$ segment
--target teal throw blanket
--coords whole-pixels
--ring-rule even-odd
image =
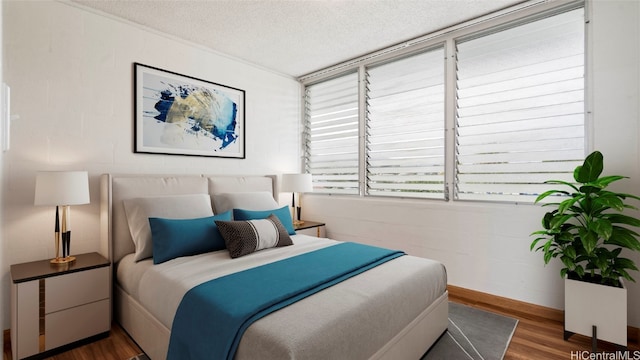
[[[404,255],[402,251],[397,251],[355,243],[345,242],[212,280],[201,284],[188,291],[183,298],[176,313],[172,328],[168,355],[167,359],[233,359],[243,333],[254,322],[268,314],[385,262]]]

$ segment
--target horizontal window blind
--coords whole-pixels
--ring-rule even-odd
[[[584,81],[584,9],[580,8],[483,36],[456,43],[456,102],[455,187],[454,195],[456,199],[534,202],[536,195],[554,186],[543,184],[544,180],[554,179],[572,181],[573,168],[582,163],[585,154]]]
[[[444,167],[444,124],[445,76],[444,49],[442,47],[430,51],[374,67],[367,68],[366,110],[366,190],[368,195],[442,199],[446,198]]]
[[[321,193],[346,194],[359,194],[359,154],[358,73],[352,73],[320,83],[305,87],[305,160],[306,172],[312,174],[314,191]]]

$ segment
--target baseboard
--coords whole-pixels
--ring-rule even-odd
[[[448,285],[449,299],[489,310],[493,310],[499,312],[507,312],[525,319],[537,320],[542,319],[562,324],[564,321],[564,311],[507,298],[451,285]],[[627,326],[627,333],[628,342],[638,344],[640,330],[632,326]]]

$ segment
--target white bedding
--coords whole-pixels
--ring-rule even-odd
[[[153,265],[152,258],[135,263],[131,254],[122,259],[117,271],[117,277],[120,284],[127,292],[149,310],[162,324],[171,329],[174,315],[184,294],[193,287],[209,280],[240,271],[339,243],[328,239],[323,239],[302,235],[293,235],[294,246],[290,246],[263,250],[241,258],[231,259],[227,250],[218,251],[192,256],[177,258],[161,264]]]
[[[402,256],[334,286],[259,320],[248,329],[239,346],[237,355],[238,359],[261,357],[266,359],[289,358],[324,358],[333,351],[341,356],[348,354],[353,358],[367,358],[372,355],[371,351],[380,347],[415,318],[446,291],[446,273],[443,265],[435,261],[409,256]],[[131,255],[122,259],[118,267],[117,274],[119,285],[142,304],[147,310],[170,330],[174,315],[183,296],[191,288],[208,280],[242,270],[336,244],[337,241],[301,235],[293,235],[294,246],[263,250],[241,258],[231,259],[225,250],[188,257],[179,258],[154,266],[150,260],[133,263]],[[363,338],[362,330],[370,332],[363,336],[369,342],[355,341]]]

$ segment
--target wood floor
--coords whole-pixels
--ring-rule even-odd
[[[449,301],[464,304],[495,313],[511,317],[519,320],[518,324],[504,358],[506,360],[524,359],[565,360],[609,359],[603,352],[611,353],[617,351],[617,347],[610,343],[598,342],[597,354],[591,355],[591,338],[579,335],[574,335],[567,341],[563,341],[563,315],[562,311],[547,308],[517,301],[455,287],[449,285]],[[629,330],[628,357],[617,357],[614,359],[640,359],[640,347],[638,343],[637,329]]]
[[[516,330],[505,355],[505,360],[524,359],[542,359],[546,360],[561,359],[569,360],[604,359],[611,358],[601,354],[577,353],[582,351],[591,352],[591,341],[588,337],[577,335],[572,336],[568,341],[563,341],[563,334],[562,311],[555,310],[455,287],[449,286],[449,300],[455,302],[511,317],[519,320]],[[96,359],[115,360],[125,360],[141,352],[137,346],[118,325],[114,323],[109,337],[54,356],[49,359],[56,360],[92,360]],[[628,357],[618,357],[615,359],[640,359],[640,347],[638,343],[637,329],[631,329],[630,333],[629,352]],[[600,342],[598,346],[598,352],[612,352],[617,350],[612,344]],[[5,335],[4,360],[11,360],[11,352],[10,345]]]

